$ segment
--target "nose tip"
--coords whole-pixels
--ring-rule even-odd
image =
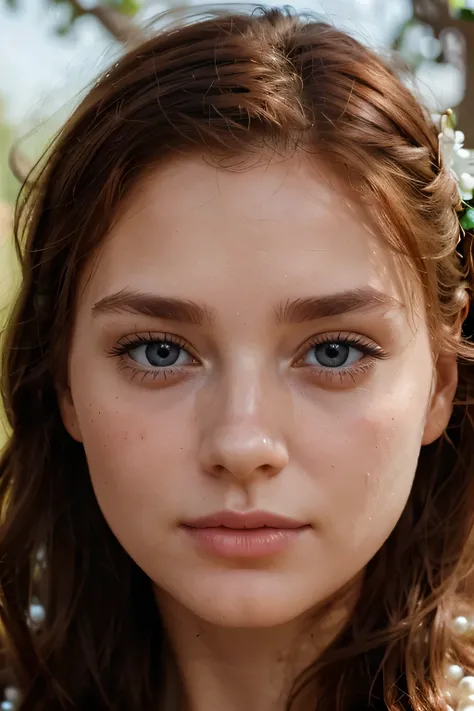
[[[222,432],[211,441],[206,448],[203,462],[205,470],[216,476],[221,476],[228,474],[238,479],[243,480],[259,475],[270,477],[279,473],[288,463],[289,458],[287,449],[284,443],[266,434],[254,431],[245,434],[229,431],[225,433]]]

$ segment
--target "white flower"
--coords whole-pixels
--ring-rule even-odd
[[[439,118],[440,132],[438,137],[440,153],[444,164],[450,169],[458,185],[459,191],[463,200],[468,201],[472,200],[474,196],[474,152],[463,147],[465,138],[462,131],[455,130],[453,118],[451,113],[445,113]]]

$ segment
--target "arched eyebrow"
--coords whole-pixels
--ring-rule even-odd
[[[104,297],[95,303],[92,310],[93,315],[125,312],[145,315],[164,320],[201,326],[212,324],[216,315],[214,311],[191,301],[165,297],[150,293],[134,291],[125,289]]]
[[[299,324],[355,311],[364,311],[384,308],[398,310],[405,307],[400,301],[371,287],[367,287],[328,295],[298,299],[280,304],[275,310],[277,324]],[[92,310],[93,315],[127,312],[149,316],[162,320],[201,326],[212,325],[217,315],[215,310],[192,301],[166,297],[155,294],[124,289],[118,292],[104,297],[95,303]]]
[[[401,301],[372,287],[366,287],[323,296],[305,298],[287,302],[276,309],[277,323],[301,323],[335,316],[356,311],[363,311],[379,309],[383,308],[387,310],[399,310],[405,307]]]

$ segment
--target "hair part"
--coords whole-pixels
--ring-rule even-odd
[[[1,613],[14,670],[23,692],[22,711],[69,711],[73,709],[135,711],[154,708],[162,684],[164,635],[149,581],[116,541],[101,513],[92,489],[83,448],[64,431],[55,389],[67,383],[67,358],[79,274],[97,251],[135,185],[167,159],[192,152],[209,156],[223,165],[242,156],[260,156],[267,148],[285,155],[298,150],[309,151],[355,185],[361,201],[389,245],[405,259],[423,290],[428,321],[435,348],[456,351],[464,360],[459,369],[459,390],[448,436],[422,450],[410,500],[390,537],[366,568],[362,594],[351,622],[318,662],[299,679],[295,694],[316,676],[321,690],[317,711],[352,711],[372,701],[391,711],[444,709],[442,695],[444,652],[452,649],[453,658],[474,672],[474,657],[468,645],[452,635],[450,623],[454,611],[464,604],[466,580],[472,569],[469,541],[474,521],[474,457],[472,345],[459,337],[470,280],[455,253],[459,235],[457,188],[449,172],[437,159],[437,131],[392,70],[358,41],[329,25],[282,10],[259,10],[249,14],[222,14],[161,32],[125,55],[100,78],[60,132],[33,182],[25,183],[17,205],[15,235],[24,279],[5,338],[2,394],[12,433],[0,463],[0,496],[3,503],[0,536]],[[35,632],[26,625],[25,611],[38,584],[47,610],[44,628]],[[40,545],[45,547],[47,565],[38,581],[33,560]]]

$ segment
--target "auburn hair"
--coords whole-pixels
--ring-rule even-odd
[[[21,711],[154,711],[164,678],[164,634],[150,581],[123,550],[107,526],[93,494],[83,447],[66,434],[55,391],[65,381],[78,275],[99,248],[131,189],[164,160],[195,151],[223,164],[240,156],[259,156],[264,151],[310,151],[350,181],[378,229],[422,287],[434,351],[448,350],[459,355],[459,388],[447,435],[421,450],[413,488],[402,515],[390,537],[367,566],[361,597],[347,626],[317,662],[297,682],[287,708],[310,679],[317,678],[321,695],[313,702],[318,711],[354,711],[361,708],[444,711],[443,678],[446,657],[474,673],[473,648],[452,632],[451,619],[469,600],[468,580],[473,568],[474,475],[473,374],[466,295],[471,286],[470,257],[458,258],[460,228],[458,191],[448,168],[439,163],[436,128],[390,67],[360,42],[334,27],[290,11],[257,9],[251,12],[213,14],[161,30],[127,53],[100,77],[58,135],[37,170],[24,184],[16,208],[15,237],[22,268],[22,285],[3,341],[2,396],[12,433],[0,460],[0,602],[9,660],[22,693]],[[39,630],[27,624],[26,611],[39,586],[47,617]],[[37,550],[43,551],[44,562],[38,575]],[[458,337],[463,320],[467,325],[464,337]]]

